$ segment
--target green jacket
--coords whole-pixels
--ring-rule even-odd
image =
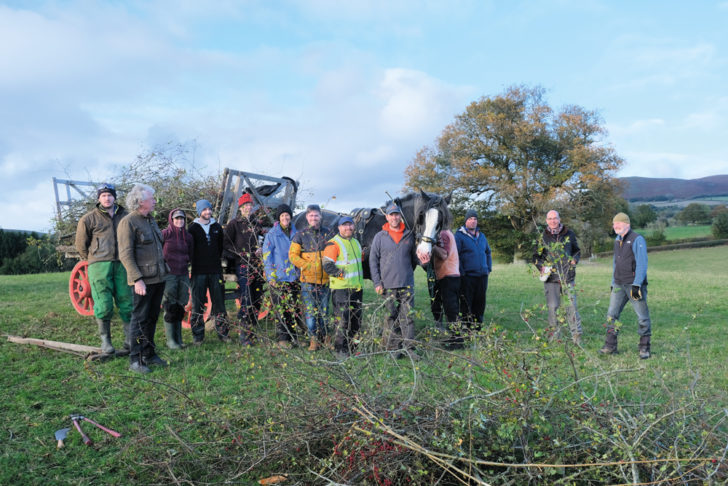
[[[82,216],[78,223],[75,241],[75,246],[80,255],[82,260],[87,260],[89,264],[105,261],[118,261],[119,257],[117,241],[118,224],[128,213],[124,208],[118,205],[113,218],[97,203],[96,208]]]
[[[146,284],[163,283],[167,270],[163,255],[163,236],[152,215],[144,216],[137,211],[133,211],[119,223],[118,233],[119,257],[126,270],[129,285],[133,285],[138,280],[143,279]]]

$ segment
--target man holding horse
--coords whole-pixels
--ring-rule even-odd
[[[401,358],[408,354],[414,358],[414,321],[412,315],[414,304],[414,270],[419,261],[416,253],[414,233],[403,224],[400,208],[392,201],[387,206],[385,211],[387,221],[380,232],[376,234],[372,243],[369,262],[372,279],[377,294],[387,297],[385,304],[388,314],[383,335],[383,342],[385,349],[393,351],[400,349],[394,357]]]

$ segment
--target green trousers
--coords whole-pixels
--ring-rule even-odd
[[[120,261],[111,262],[96,262],[88,265],[88,274],[94,306],[94,314],[97,319],[110,320],[114,309],[114,300],[116,302],[122,322],[130,322],[133,305],[132,298],[132,288],[128,285],[126,271]]]

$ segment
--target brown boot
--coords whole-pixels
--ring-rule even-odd
[[[605,354],[617,354],[617,347],[618,343],[617,336],[616,332],[612,330],[607,331],[607,332],[604,346],[599,350],[600,353]]]
[[[316,337],[311,337],[310,342],[310,344],[308,348],[309,351],[316,351],[319,349],[319,345],[318,341]]]

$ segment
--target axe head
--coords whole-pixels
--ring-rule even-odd
[[[55,439],[58,441],[57,448],[62,448],[64,444],[63,443],[70,429],[71,428],[64,428],[57,430],[55,433]]]

